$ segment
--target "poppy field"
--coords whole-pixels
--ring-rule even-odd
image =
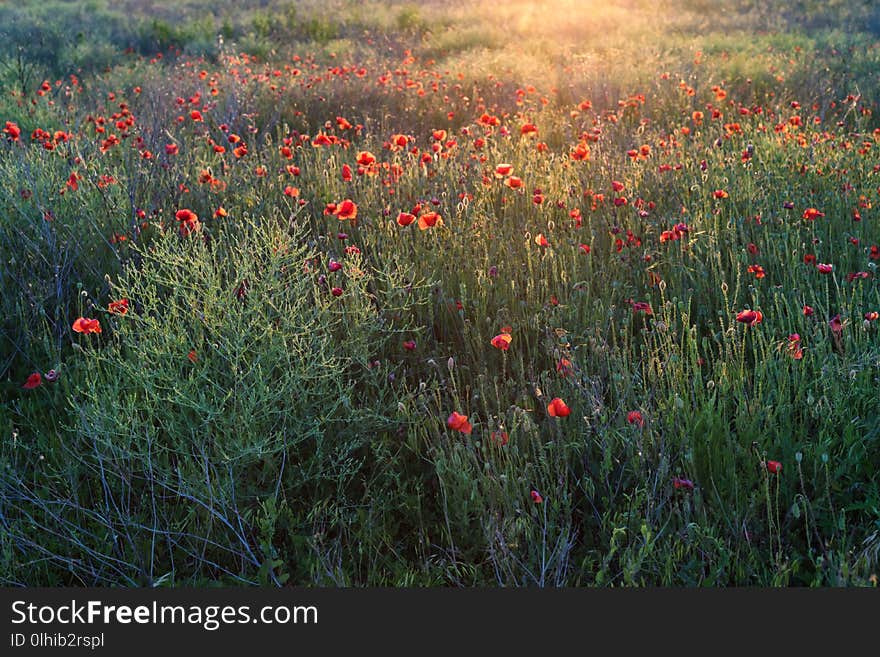
[[[880,9],[870,2],[634,0],[487,3],[430,1],[50,2],[0,6],[0,580],[4,585],[109,586],[313,585],[324,586],[877,586],[880,534]]]

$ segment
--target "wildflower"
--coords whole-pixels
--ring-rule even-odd
[[[808,208],[803,212],[802,218],[808,220],[812,221],[819,217],[823,217],[826,215],[815,208]]]
[[[810,306],[805,304],[802,309],[804,316],[808,317],[813,315],[814,313],[814,308]]]
[[[752,310],[743,310],[736,315],[736,321],[747,324],[749,326],[754,326],[762,321],[763,321],[763,315],[760,311]]]
[[[403,342],[403,348],[408,351],[413,351],[416,349],[417,345],[415,340],[408,340]]]
[[[748,273],[753,273],[757,279],[761,279],[765,277],[766,273],[762,266],[754,264],[756,265],[751,265],[747,268]]]
[[[350,220],[354,221],[357,217],[358,209],[357,205],[352,200],[346,199],[336,206],[333,211],[333,214],[337,216],[340,221],[346,220]]]
[[[535,243],[542,247],[548,247],[549,243],[545,236],[540,233],[535,237]]]
[[[418,220],[419,229],[424,230],[436,226],[442,226],[443,223],[441,215],[435,212],[428,212],[421,215]]]
[[[543,503],[543,498],[538,491],[534,490],[530,490],[530,496],[532,500],[535,504],[539,504]]]
[[[822,274],[830,274],[833,270],[833,265],[831,264],[820,263],[816,265],[816,269]]]
[[[729,193],[722,189],[718,189],[713,192],[713,197],[716,199],[724,199],[729,197]]]
[[[635,410],[631,411],[627,414],[627,422],[632,425],[637,424],[640,426],[644,426],[644,419],[642,415],[639,411]]]
[[[496,166],[494,174],[496,178],[503,178],[510,175],[513,170],[513,165],[504,163]]]
[[[781,472],[782,466],[781,462],[775,461],[770,460],[765,463],[767,469],[769,473],[774,474],[778,474]]]
[[[99,320],[95,319],[80,317],[73,323],[72,328],[74,332],[86,334],[93,333],[101,333],[102,331]]]
[[[840,337],[843,329],[843,321],[842,323],[839,313],[828,321],[829,326],[835,335],[836,337]]]
[[[686,490],[691,491],[694,489],[694,485],[691,480],[677,477],[673,477],[672,481],[674,489],[681,490]]]
[[[537,126],[531,123],[525,123],[521,128],[521,135],[528,137],[536,137],[538,133],[538,129]]]
[[[21,131],[18,125],[11,121],[6,121],[3,131],[8,137],[12,141],[18,141],[20,137]]]
[[[493,442],[502,447],[508,444],[509,440],[509,436],[507,432],[499,430],[491,432],[490,438]]]
[[[447,427],[453,430],[458,431],[464,434],[471,434],[472,430],[472,425],[468,422],[468,417],[457,412],[454,410],[447,420]]]
[[[799,334],[793,333],[788,336],[788,352],[791,357],[796,360],[801,360],[803,357],[803,351],[800,346],[801,338]]]
[[[404,227],[408,226],[414,222],[416,218],[414,214],[409,213],[405,212],[400,212],[397,218],[397,222],[400,226]]]
[[[342,296],[343,292],[342,288],[338,287],[333,287],[331,290],[332,295],[336,297]]]
[[[35,372],[28,376],[26,381],[21,387],[24,389],[30,390],[35,388],[41,385],[42,381],[42,378],[39,372]]]
[[[492,338],[491,342],[492,346],[503,351],[507,351],[509,348],[512,340],[512,336],[508,333],[504,332]]]
[[[111,302],[108,306],[108,312],[119,315],[123,316],[127,313],[129,306],[129,300],[124,298],[119,300]]]
[[[556,365],[556,371],[562,376],[568,376],[573,373],[573,365],[571,361],[565,358],[561,358]]]
[[[510,176],[505,180],[504,184],[508,187],[512,189],[518,189],[522,187],[523,183],[522,179],[516,176]]]
[[[548,414],[552,417],[566,417],[570,415],[571,411],[570,409],[561,398],[556,397],[551,400],[547,407]]]
[[[193,348],[188,352],[187,357],[190,362],[194,364],[197,362],[198,358],[196,350]]]

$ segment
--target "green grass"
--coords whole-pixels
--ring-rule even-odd
[[[523,2],[488,8],[481,3],[167,3],[22,3],[2,8],[0,123],[19,126],[0,140],[0,455],[0,582],[17,585],[199,585],[588,586],[875,585],[880,537],[880,425],[877,261],[880,154],[877,11],[871,3],[618,2],[550,9]],[[442,215],[432,229],[398,225],[398,214]],[[357,219],[338,219],[327,204],[356,203]],[[79,316],[100,320],[100,334],[72,330]],[[447,426],[453,411],[468,417],[470,434]],[[503,163],[524,183],[516,190],[495,169]],[[182,231],[179,210],[194,211],[199,222]],[[751,327],[735,317],[749,308],[763,313]],[[556,397],[571,409],[566,418],[547,412]],[[491,345],[504,328],[511,332],[508,351]],[[587,161],[571,157],[580,141],[590,147]],[[38,388],[21,387],[34,372],[44,375]],[[125,315],[108,310],[119,299],[129,300]],[[319,132],[340,140],[315,146]]]

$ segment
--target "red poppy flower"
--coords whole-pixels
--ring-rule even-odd
[[[99,320],[81,317],[73,323],[72,327],[73,331],[84,334],[95,333],[101,333],[102,331]]]
[[[808,317],[813,315],[814,313],[814,308],[808,305],[804,305],[803,308],[803,314]]]
[[[589,245],[585,244],[579,244],[579,250],[584,254],[588,254],[591,252],[591,248]]]
[[[765,277],[766,273],[762,266],[758,265],[751,265],[747,269],[748,273],[753,273],[757,279],[761,279]]]
[[[722,199],[730,197],[727,191],[720,189],[713,191],[713,197],[717,199]]]
[[[548,414],[552,417],[565,417],[570,416],[571,410],[561,398],[556,397],[551,400],[547,407]]]
[[[780,462],[771,460],[766,462],[766,467],[769,473],[774,474],[779,474],[782,468],[782,464]]]
[[[548,247],[549,243],[545,236],[540,233],[535,237],[535,243],[542,247]]]
[[[614,192],[619,192],[624,191],[625,187],[624,183],[614,180],[613,180],[611,184],[612,184],[612,188]]]
[[[502,447],[508,444],[509,440],[509,436],[507,432],[498,430],[490,433],[490,439],[497,444]]]
[[[400,226],[405,227],[413,223],[416,219],[415,215],[410,213],[404,212],[400,212],[397,218],[397,222]]]
[[[347,220],[355,220],[358,212],[358,207],[354,202],[348,199],[346,199],[336,206],[333,212],[340,221]]]
[[[867,312],[864,314],[864,318],[868,321],[876,321],[879,317],[880,319],[880,314],[876,311],[870,311],[872,312]]]
[[[573,365],[571,361],[565,358],[561,358],[556,366],[556,371],[562,376],[570,376],[573,372]]]
[[[694,489],[694,485],[692,481],[688,479],[673,477],[672,482],[675,489],[687,490],[691,491]]]
[[[796,333],[788,335],[788,342],[789,340],[788,349],[789,355],[796,360],[801,360],[803,357],[803,351],[800,346],[801,336]]]
[[[376,162],[376,158],[374,154],[368,151],[362,151],[357,153],[356,160],[357,164],[365,167],[373,164]]]
[[[647,315],[652,315],[653,313],[651,305],[647,302],[632,302],[632,307],[633,313],[639,312],[643,312]]]
[[[837,314],[828,322],[829,326],[836,336],[839,337],[842,332],[843,328],[843,322],[842,322],[839,314]]]
[[[336,297],[342,296],[343,292],[342,288],[338,287],[333,287],[331,290],[332,295]]]
[[[408,340],[403,342],[403,348],[408,351],[413,351],[416,349],[417,345],[415,340]]]
[[[111,302],[108,306],[108,311],[114,314],[123,315],[123,316],[127,313],[129,306],[129,300],[124,298],[119,300]]]
[[[467,416],[454,411],[447,419],[447,426],[451,429],[466,434],[471,434],[472,430],[472,426],[469,422]]]
[[[525,123],[521,128],[521,135],[529,137],[536,137],[538,133],[538,129],[537,126],[531,123]]]
[[[20,137],[21,131],[19,127],[16,123],[10,121],[6,121],[3,131],[12,141],[18,141]]]
[[[823,274],[830,274],[833,270],[833,264],[820,263],[816,265],[816,269]]]
[[[506,333],[502,333],[492,338],[491,343],[494,347],[503,351],[507,351],[509,349],[512,338],[511,334]]]
[[[532,500],[535,504],[539,504],[543,503],[543,499],[541,495],[535,490],[531,490],[530,492],[530,496]]]
[[[41,385],[42,381],[42,378],[39,372],[35,372],[28,376],[26,381],[21,387],[28,390],[33,389]]]
[[[510,176],[505,180],[504,184],[512,189],[518,189],[522,187],[523,183],[522,179],[516,176]]]
[[[752,310],[743,310],[736,315],[736,321],[747,324],[749,326],[754,326],[762,321],[763,321],[763,315],[760,311]]]
[[[194,364],[197,362],[198,358],[197,353],[195,349],[192,349],[188,352],[187,357],[190,362]]]
[[[815,208],[808,208],[803,212],[802,218],[808,220],[814,220],[817,218],[826,216],[826,215]]]
[[[510,164],[503,163],[496,166],[494,174],[496,178],[503,178],[510,175],[513,170],[513,166]]]
[[[640,426],[644,426],[644,420],[642,414],[638,410],[634,411],[630,411],[627,415],[627,422],[630,424],[637,424]]]
[[[418,220],[418,225],[421,230],[426,230],[431,227],[443,225],[442,216],[435,212],[428,212],[421,215]]]

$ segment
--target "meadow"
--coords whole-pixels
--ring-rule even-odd
[[[876,586],[880,548],[880,289],[876,278],[880,252],[880,6],[862,1],[636,0],[483,3],[470,1],[180,2],[24,0],[0,7],[0,583],[9,586]]]

